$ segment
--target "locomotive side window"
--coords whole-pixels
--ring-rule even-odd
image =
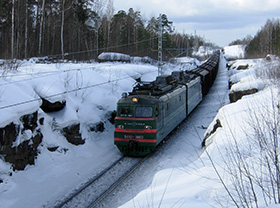
[[[133,108],[132,107],[122,106],[123,107],[119,107],[120,116],[125,117],[133,117]]]
[[[136,107],[135,116],[141,118],[147,118],[152,117],[153,113],[153,108],[151,107]]]

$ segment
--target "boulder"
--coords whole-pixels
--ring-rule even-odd
[[[98,124],[92,125],[90,127],[90,131],[101,132],[103,132],[105,130],[104,123],[100,121]]]
[[[38,114],[39,113],[35,112],[34,113],[22,116],[20,119],[20,120],[23,124],[24,128],[22,129],[25,130],[30,129],[32,132],[37,128],[38,124],[37,125]]]
[[[74,145],[80,145],[85,143],[85,140],[83,140],[80,132],[80,124],[76,124],[68,127],[66,127],[62,129],[62,133],[66,138],[68,142]]]
[[[38,147],[42,141],[43,136],[38,127],[37,121],[38,113],[34,111],[34,113],[22,116],[19,120],[20,120],[20,124],[11,123],[3,128],[0,128],[0,155],[4,156],[5,161],[11,163],[14,170],[24,170],[27,165],[35,165],[35,160],[38,154]],[[18,137],[26,138],[16,146],[17,139],[21,139]],[[29,133],[28,137],[25,137],[27,132]]]
[[[65,107],[66,103],[66,101],[65,100],[61,101],[59,101],[52,103],[49,101],[43,98],[40,99],[42,99],[42,103],[41,108],[43,111],[47,113],[60,111],[61,110]]]
[[[257,90],[259,89],[254,88],[252,89],[251,89],[240,91],[232,92],[229,94],[229,98],[231,103],[235,102],[240,99],[245,95],[248,95],[253,94],[259,91]]]
[[[15,141],[18,136],[20,132],[20,125],[18,124],[10,123],[10,124],[4,127],[5,128],[0,128],[0,153],[1,155],[5,155],[9,150]]]
[[[239,65],[237,68],[237,70],[247,70],[249,68],[249,64],[245,64],[247,65]]]
[[[213,134],[214,134],[219,127],[222,127],[221,123],[219,119],[217,119],[215,125],[214,125],[212,130],[211,131],[211,132],[206,134],[202,143],[202,147],[205,147],[206,146],[206,142],[207,138],[208,138]]]

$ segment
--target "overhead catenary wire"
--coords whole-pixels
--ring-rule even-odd
[[[74,52],[70,52],[64,53],[64,56],[73,55],[81,54],[85,53],[101,51],[107,51],[111,49],[114,49],[122,47],[134,45],[146,42],[150,42],[149,41],[157,39],[159,37],[153,37],[155,38],[151,38],[144,40],[131,43],[123,44],[120,45],[107,47],[96,49],[87,50]],[[60,54],[56,54],[52,55],[47,55],[47,57],[59,57],[63,55]]]
[[[28,73],[19,75],[20,76],[35,76],[27,79],[25,79],[14,81],[9,82],[0,84],[0,86],[8,85],[21,82],[26,81],[37,79],[38,79],[50,76],[56,75],[60,73],[63,73],[75,71],[93,70],[94,69],[98,67],[96,66],[92,66],[88,67],[87,65],[87,67],[77,68],[75,68],[67,70],[59,70],[47,72],[32,73]],[[1,78],[13,78],[18,76],[16,75],[10,75],[12,76],[7,76]],[[107,67],[114,66],[114,64],[107,64],[109,65],[105,65]],[[104,67],[104,65],[102,66]],[[42,75],[44,76],[41,76]]]
[[[110,80],[106,82],[97,83],[97,84],[90,85],[83,87],[79,87],[75,89],[71,90],[67,90],[63,92],[59,93],[58,93],[44,97],[44,99],[52,98],[54,97],[63,95],[68,94],[82,90],[83,90],[100,86],[114,82],[115,82],[127,79],[132,78],[131,76],[128,76],[120,78],[114,80]],[[41,101],[41,98],[35,98],[33,99],[21,102],[8,105],[0,107],[0,111],[1,110],[17,106],[34,102],[39,101]],[[150,71],[142,74],[144,75],[145,74],[152,73],[155,71]]]

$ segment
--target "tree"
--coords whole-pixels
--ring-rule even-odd
[[[13,0],[12,3],[12,27],[11,32],[12,30],[11,35],[11,58],[14,59],[14,43],[15,31],[14,33],[15,25],[15,0]]]
[[[42,0],[42,5],[40,15],[41,13],[40,22],[40,28],[39,37],[39,41],[38,52],[39,56],[41,55],[42,43],[43,27],[45,12],[45,0]]]
[[[0,2],[0,43],[2,47],[0,54],[0,58],[26,58],[36,56],[48,56],[54,59],[60,58],[75,59],[87,59],[96,58],[100,51],[113,51],[127,53],[133,55],[137,55],[157,57],[158,34],[159,20],[153,16],[146,26],[145,21],[142,17],[140,11],[136,11],[131,7],[127,12],[119,11],[114,15],[113,0],[109,0],[105,5],[106,0],[5,0],[0,1]],[[167,15],[162,15],[162,23],[165,40],[164,44],[169,47],[182,47],[183,42],[191,45],[192,41],[191,36],[183,39],[180,35],[174,38],[172,22],[168,20]],[[277,40],[276,30],[273,30],[274,35],[272,41]]]
[[[275,20],[272,20],[268,19],[266,23],[257,33],[254,37],[249,43],[246,49],[246,56],[249,58],[255,58],[264,57],[268,54],[270,53],[278,55],[280,55],[280,49],[279,44],[280,46],[279,30],[280,26],[279,19]]]

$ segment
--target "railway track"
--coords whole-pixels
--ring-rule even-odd
[[[86,183],[83,187],[76,191],[63,201],[57,202],[55,208],[69,208],[74,207],[93,208],[98,207],[99,203],[100,203],[111,193],[128,177],[150,156],[146,156],[145,158],[133,158],[124,156],[119,159],[115,161],[112,165],[104,170],[99,174],[95,177]]]

